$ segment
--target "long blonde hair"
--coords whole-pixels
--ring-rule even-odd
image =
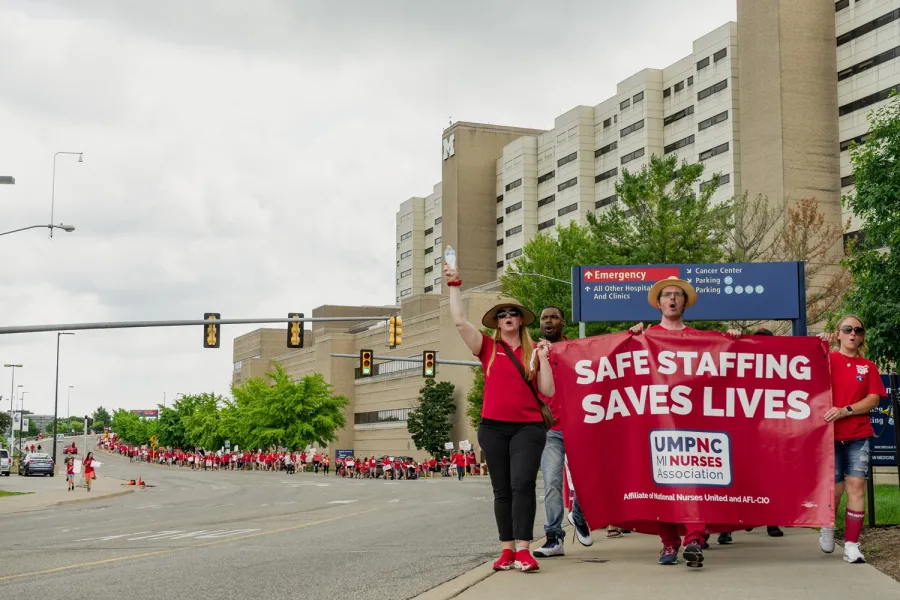
[[[839,334],[844,321],[850,318],[857,320],[863,328],[863,329],[867,331],[865,324],[859,316],[855,314],[848,313],[843,315],[837,323],[835,329],[835,335]],[[863,343],[857,348],[857,355],[864,358],[868,349],[866,341],[865,332],[863,335]],[[840,341],[837,339],[838,347],[840,349]]]
[[[535,374],[535,370],[531,368],[531,361],[534,350],[534,344],[526,326],[520,326],[520,342],[522,349],[522,363],[528,380],[533,380]],[[494,342],[491,354],[485,375],[489,375],[491,367],[496,356],[498,346],[501,339],[501,333],[499,328],[494,330],[493,337]]]

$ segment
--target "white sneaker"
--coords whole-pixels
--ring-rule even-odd
[[[820,528],[819,544],[820,548],[824,553],[833,553],[835,549],[835,544],[834,540],[835,528]]]
[[[862,552],[860,551],[858,543],[845,542],[844,547],[844,553],[843,560],[849,563],[859,564],[867,562]]]

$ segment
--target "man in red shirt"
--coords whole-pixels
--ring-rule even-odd
[[[675,331],[697,331],[683,324],[684,311],[696,303],[698,295],[691,284],[674,276],[653,284],[648,293],[648,303],[661,312],[661,322],[648,330]],[[664,547],[657,562],[661,565],[677,565],[677,553],[683,542],[680,533],[681,528],[686,530],[683,555],[689,567],[703,567],[703,548],[705,544],[706,524],[697,522],[680,524],[660,522],[658,531]],[[640,334],[645,330],[644,323],[639,323],[630,329],[634,334]],[[730,329],[727,334],[733,337],[740,337],[740,331]]]

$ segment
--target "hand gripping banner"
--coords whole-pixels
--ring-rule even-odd
[[[561,417],[569,468],[582,510],[594,529],[611,524],[655,534],[658,522],[704,522],[711,531],[728,531],[766,525],[817,527],[831,525],[833,518],[833,427],[822,418],[832,403],[827,347],[816,338],[750,336],[734,339],[720,333],[695,331],[677,332],[649,331],[637,336],[627,332],[554,344],[551,358],[557,395],[561,394]]]

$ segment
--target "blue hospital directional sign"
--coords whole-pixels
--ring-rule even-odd
[[[801,301],[803,264],[795,262],[778,263],[727,263],[703,264],[604,266],[587,266],[573,267],[573,320],[582,322],[645,321],[660,320],[659,310],[648,305],[647,294],[652,285],[658,281],[674,276],[690,282],[698,294],[698,302],[685,312],[685,321],[714,320],[786,320],[801,318]]]

